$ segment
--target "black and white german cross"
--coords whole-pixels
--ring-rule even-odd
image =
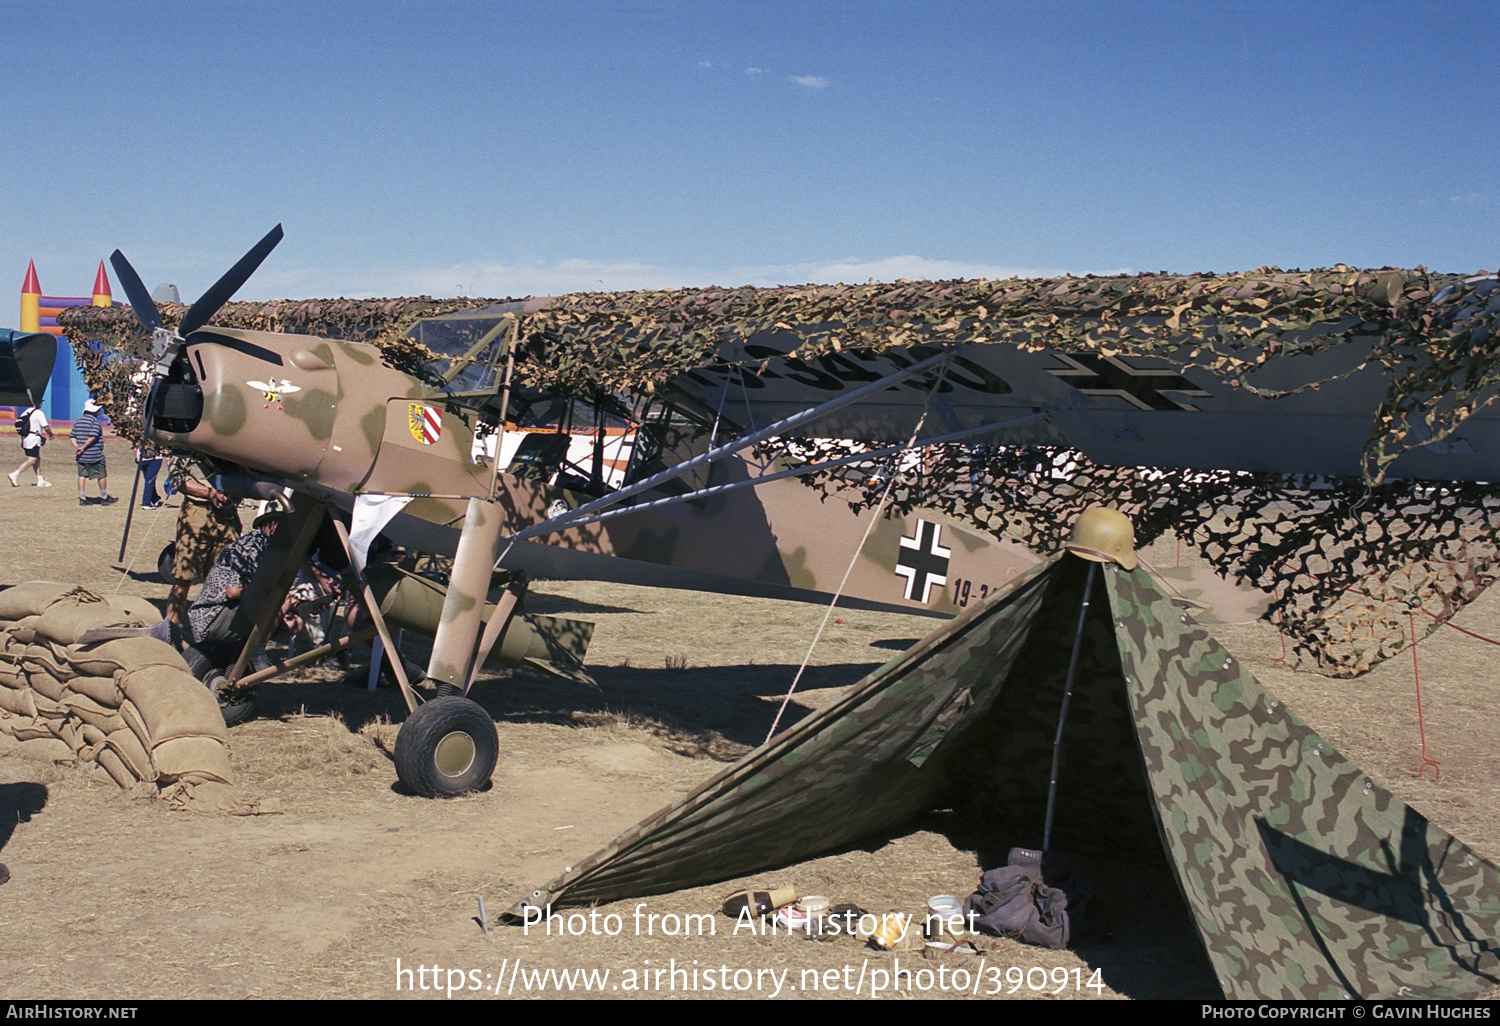
[[[916,600],[925,605],[929,603],[932,587],[945,587],[952,549],[940,546],[940,524],[917,519],[913,537],[900,537],[895,572],[906,579],[904,597],[908,600]]]
[[[1173,392],[1183,396],[1211,398],[1211,394],[1170,368],[1146,369],[1132,366],[1120,358],[1086,354],[1071,354],[1051,353],[1067,366],[1047,369],[1049,373],[1087,395],[1120,397],[1139,410],[1178,411],[1197,411],[1199,407],[1162,393]]]

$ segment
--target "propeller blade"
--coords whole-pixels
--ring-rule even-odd
[[[282,226],[278,224],[193,304],[177,329],[177,333],[184,337],[208,322],[248,279],[284,236]]]
[[[121,251],[117,249],[110,257],[110,261],[139,321],[146,330],[153,333],[162,326],[158,309],[140,278]]]

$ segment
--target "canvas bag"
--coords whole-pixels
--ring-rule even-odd
[[[1033,849],[1011,848],[1006,866],[983,873],[978,891],[965,900],[964,912],[973,914],[977,927],[996,935],[1015,937],[1026,943],[1057,949],[1066,949],[1078,934],[1087,901],[1093,890],[1088,884],[1068,878],[1066,858],[1055,854],[1046,855],[1046,867],[1059,886],[1050,886],[1043,878],[1043,854]]]

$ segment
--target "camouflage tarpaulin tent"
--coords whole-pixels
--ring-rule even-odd
[[[1167,862],[1225,995],[1235,998],[1450,997],[1475,995],[1499,982],[1500,875],[1494,866],[1376,784],[1293,715],[1201,627],[1191,622],[1145,573],[1101,567],[1108,602],[1093,602],[1069,716],[1054,847],[1087,859],[1090,849],[1118,863],[1126,855]],[[971,609],[865,679],[836,704],[810,716],[528,897],[536,905],[609,901],[690,887],[796,862],[891,829],[961,793],[993,795],[984,816],[1021,845],[1039,844],[1053,733],[1088,563],[1065,555]]]

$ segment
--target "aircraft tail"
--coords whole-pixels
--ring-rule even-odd
[[[57,352],[57,338],[49,334],[2,330],[0,334],[0,405],[33,406],[40,402],[50,381]]]

